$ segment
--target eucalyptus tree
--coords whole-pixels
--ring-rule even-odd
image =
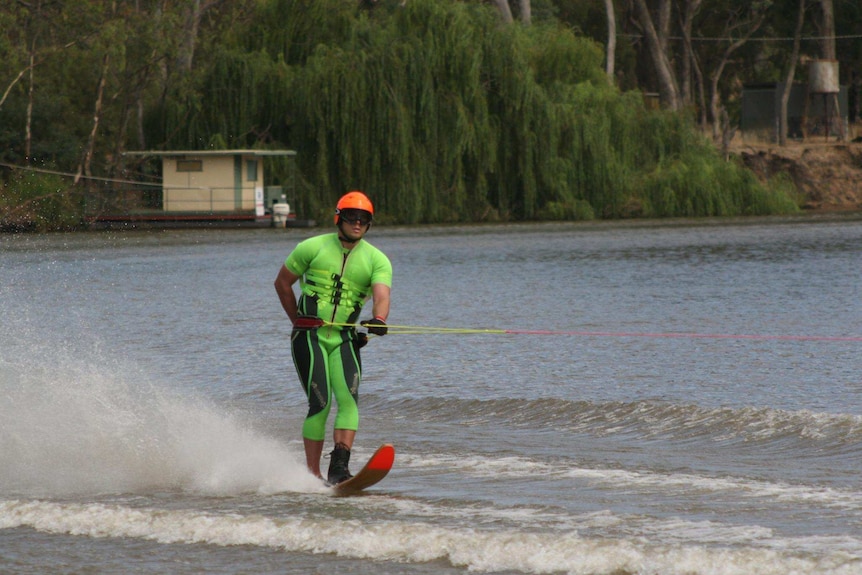
[[[706,110],[703,80],[703,75],[697,60],[692,38],[692,28],[704,0],[682,0],[680,9],[681,13],[679,19],[683,41],[682,52],[680,56],[680,86],[681,96],[686,105],[690,105],[696,101],[693,85],[693,76],[697,79],[694,83],[697,88],[697,100],[702,111],[701,116],[701,124],[706,125]]]
[[[192,73],[195,52],[199,39],[199,33],[201,26],[201,22],[208,12],[227,1],[228,0],[189,0],[180,4],[180,10],[179,14],[181,24],[180,29],[181,33],[179,37],[181,40],[177,57],[178,66],[184,73]]]
[[[608,32],[607,37],[606,62],[606,73],[610,82],[614,83],[614,72],[616,49],[616,15],[613,0],[604,0],[607,19],[607,28]]]
[[[78,107],[90,121],[76,171],[76,179],[93,176],[95,171],[104,176],[123,171],[123,154],[130,140],[143,148],[146,144],[143,123],[144,109],[163,93],[168,79],[164,74],[166,65],[179,60],[180,45],[185,43],[184,35],[187,31],[184,21],[177,13],[165,13],[166,2],[119,3],[106,0],[89,0],[80,3],[69,13],[69,25],[89,32],[86,48],[69,65],[83,94],[92,94],[92,100],[80,99]]]
[[[512,23],[514,20],[512,12],[508,2],[508,0],[493,0],[505,23]]]
[[[797,62],[799,55],[801,40],[801,35],[805,20],[806,0],[798,0],[798,5],[796,23],[793,35],[793,45],[787,68],[787,71],[781,94],[779,116],[779,145],[784,146],[787,144],[788,131],[788,106],[792,84],[796,71]]]
[[[0,73],[5,87],[0,98],[0,111],[12,90],[33,67],[34,63],[27,55],[29,45],[24,22],[27,18],[27,6],[12,1],[0,9],[0,51]]]
[[[842,82],[848,86],[849,98],[849,120],[854,123],[860,119],[860,109],[862,109],[862,34],[862,4],[856,0],[839,0],[835,5],[836,53],[840,55]]]
[[[0,112],[13,90],[22,87],[26,92],[21,101],[25,102],[26,111],[20,128],[23,133],[22,140],[21,159],[28,164],[32,157],[33,122],[34,104],[36,96],[36,70],[51,58],[55,59],[83,38],[78,32],[67,30],[63,3],[46,0],[30,2],[19,0],[6,4],[0,11],[0,28],[3,32],[0,42],[2,68],[5,72],[6,87],[0,97]]]
[[[720,16],[716,19],[724,23],[721,37],[727,39],[722,41],[722,50],[717,61],[709,73],[710,83],[710,113],[712,121],[714,141],[718,142],[729,127],[721,120],[724,116],[720,88],[720,82],[727,66],[733,54],[747,43],[760,28],[767,16],[773,4],[772,0],[755,0],[742,6],[732,2],[727,4],[718,12]],[[715,18],[715,13],[710,15]]]
[[[834,7],[833,0],[820,0],[818,2],[821,14],[820,24],[821,32],[821,55],[824,60],[836,60],[836,54],[835,24],[834,13]]]
[[[673,56],[670,51],[672,0],[658,0],[654,3],[654,9],[647,4],[646,0],[633,0],[634,10],[647,45],[653,67],[656,73],[660,98],[664,107],[670,110],[676,111],[681,109],[683,104],[678,81],[673,65]]]
[[[819,6],[821,14],[821,54],[823,59],[829,61],[835,61],[837,57],[836,50],[835,25],[834,16],[834,7],[833,0],[819,0]],[[845,133],[839,111],[839,94],[836,91],[828,96],[832,100],[831,105],[831,114],[835,116],[836,124],[838,128],[840,138],[844,139]]]

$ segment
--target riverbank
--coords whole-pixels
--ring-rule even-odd
[[[819,212],[847,212],[862,211],[862,143],[855,142],[815,143],[803,143],[793,142],[783,147],[773,144],[750,144],[738,143],[731,146],[730,152],[735,155],[763,181],[784,172],[792,179],[802,197],[802,206],[806,211]]]
[[[800,204],[806,214],[862,213],[862,142],[828,142],[808,143],[792,142],[784,147],[773,144],[760,144],[746,143],[737,139],[729,146],[731,155],[738,157],[745,166],[754,172],[762,182],[783,173],[793,181],[800,195]],[[262,222],[252,218],[250,222],[223,221],[211,218],[199,222],[178,221],[146,221],[139,218],[123,218],[115,220],[105,219],[92,225],[91,229],[119,229],[165,227],[271,227],[271,221]],[[40,229],[35,220],[24,215],[7,219],[0,208],[0,233],[31,232]],[[311,219],[288,223],[288,227],[310,227],[316,224]]]

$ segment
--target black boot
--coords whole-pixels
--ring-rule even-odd
[[[349,471],[348,466],[351,452],[344,443],[338,443],[330,454],[330,462],[327,479],[329,484],[335,485],[351,478],[352,474]]]

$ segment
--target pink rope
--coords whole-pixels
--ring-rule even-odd
[[[506,329],[502,332],[509,334],[544,335],[564,335],[598,337],[637,337],[660,338],[690,338],[723,339],[775,340],[784,341],[805,341],[862,342],[862,336],[818,336],[796,335],[761,335],[727,334],[679,333],[650,333],[614,332],[564,331]]]

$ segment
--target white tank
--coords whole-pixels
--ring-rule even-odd
[[[288,203],[275,203],[272,207],[273,227],[286,227],[288,216],[290,212],[290,208]]]
[[[836,60],[812,60],[809,64],[809,92],[827,94],[839,92],[839,62]]]

